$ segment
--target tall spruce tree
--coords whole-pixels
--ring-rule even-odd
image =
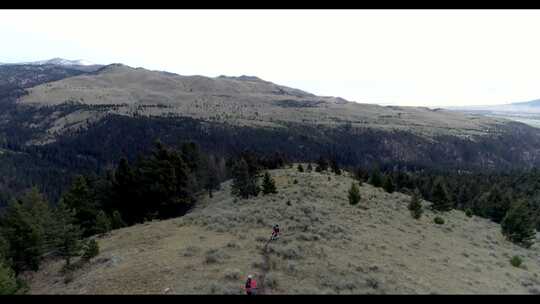
[[[395,189],[392,178],[390,175],[387,175],[383,177],[383,182],[382,186],[385,191],[389,193],[393,193]]]
[[[14,200],[9,203],[5,213],[2,219],[2,231],[3,235],[9,244],[9,255],[7,258],[11,261],[16,274],[24,270],[31,270],[35,271],[39,269],[41,258],[44,252],[45,238],[45,233],[40,225],[24,207],[20,202]]]
[[[341,175],[341,170],[337,161],[335,158],[332,158],[331,162],[330,160],[330,164],[332,172],[336,174],[337,175]]]
[[[76,213],[74,209],[69,208],[67,204],[61,200],[55,211],[55,218],[56,220],[54,228],[55,232],[55,247],[58,255],[66,261],[66,265],[69,266],[73,257],[80,256],[82,248],[82,241],[81,243],[82,232],[80,227],[77,223]]]
[[[260,190],[258,183],[258,175],[256,174],[250,173],[248,165],[246,161],[242,157],[235,165],[232,172],[233,178],[231,189],[232,194],[239,197],[246,199],[252,196],[257,196]]]
[[[440,211],[450,211],[453,206],[448,194],[446,186],[442,178],[438,178],[434,183],[434,187],[432,191],[433,209]]]
[[[420,201],[420,191],[416,188],[413,193],[411,197],[411,200],[408,206],[408,208],[410,211],[413,218],[418,219],[420,218],[423,212],[422,205]]]
[[[383,180],[380,171],[378,167],[375,167],[372,171],[371,175],[369,179],[369,182],[372,186],[377,187],[381,187],[383,182]]]
[[[317,166],[315,170],[317,172],[322,172],[327,170],[328,168],[328,162],[325,158],[321,156],[318,160],[317,162]]]
[[[81,228],[84,236],[89,236],[93,234],[95,230],[96,219],[99,208],[96,204],[93,198],[85,177],[81,175],[77,175],[74,180],[70,188],[62,197],[63,201],[70,209],[74,210],[77,223]]]
[[[16,294],[18,287],[16,277],[14,271],[0,258],[0,295],[9,295]]]
[[[262,191],[264,195],[268,194],[277,193],[277,188],[276,190],[275,182],[268,172],[265,172],[263,179],[262,186]]]
[[[517,201],[512,204],[509,210],[501,223],[502,233],[511,241],[528,248],[534,243],[535,233],[535,224],[529,207],[526,201],[522,200],[521,201]]]

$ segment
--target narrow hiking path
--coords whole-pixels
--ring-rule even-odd
[[[271,242],[271,240],[269,240],[262,249],[263,263],[262,268],[262,272],[260,276],[260,281],[259,286],[260,286],[259,290],[259,294],[267,294],[265,283],[266,279],[266,276],[270,268],[270,259],[269,255],[268,246]]]

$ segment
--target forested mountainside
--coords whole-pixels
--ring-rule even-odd
[[[184,141],[195,141],[206,152],[227,157],[246,149],[269,155],[280,151],[294,161],[313,161],[321,156],[334,158],[342,165],[370,167],[392,167],[397,165],[405,170],[434,169],[507,171],[516,168],[532,168],[539,163],[540,134],[537,129],[515,122],[467,115],[450,111],[408,107],[388,107],[350,102],[340,98],[318,96],[299,90],[277,85],[254,77],[218,77],[186,76],[114,64],[88,72],[61,66],[0,66],[0,73],[11,79],[1,95],[0,148],[2,161],[0,187],[4,203],[13,195],[34,184],[54,201],[58,198],[64,185],[77,173],[102,172],[116,163],[121,156],[132,160],[149,150],[156,139],[173,146]]]

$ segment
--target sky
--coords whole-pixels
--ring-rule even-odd
[[[326,96],[339,96],[351,101],[395,105],[442,107],[447,106],[499,104],[540,99],[540,10],[57,10],[0,10],[0,62],[6,63],[43,60],[58,57],[69,59],[84,59],[98,64],[122,63],[135,67],[174,72],[182,75],[227,76],[252,75],[279,84]]]

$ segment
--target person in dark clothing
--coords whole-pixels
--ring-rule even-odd
[[[271,240],[277,240],[279,237],[280,231],[278,223],[277,225],[276,223],[273,227],[272,236],[271,235]]]

